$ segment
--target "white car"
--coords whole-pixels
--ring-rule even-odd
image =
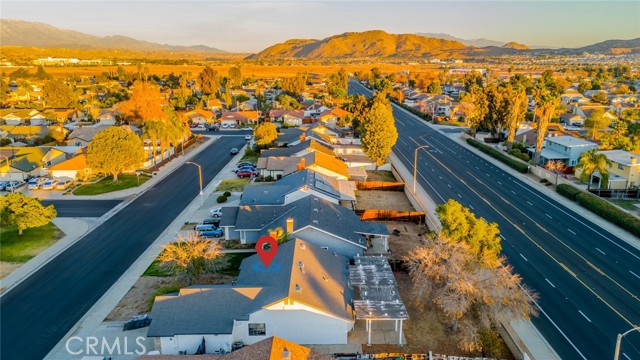
[[[28,189],[31,190],[40,189],[44,182],[45,182],[49,179],[43,178],[34,178],[28,181]]]
[[[211,217],[216,218],[221,218],[222,216],[222,208],[220,207],[216,207],[218,208],[213,208],[209,210],[209,213]]]
[[[46,180],[42,185],[42,189],[45,190],[51,190],[55,189],[58,182],[58,180],[54,180]]]
[[[245,140],[250,141],[252,139],[252,135],[245,135]]]
[[[229,126],[229,124],[228,123],[224,123],[223,125],[222,123],[222,128],[228,128]]]

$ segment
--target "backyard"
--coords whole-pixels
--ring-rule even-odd
[[[138,176],[134,175],[120,175],[117,182],[113,182],[113,176],[107,176],[95,183],[85,184],[77,188],[73,192],[74,195],[95,195],[117,191],[136,187],[143,184],[151,178],[149,175],[142,175]]]

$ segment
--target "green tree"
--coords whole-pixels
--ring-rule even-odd
[[[301,104],[294,98],[288,95],[284,94],[280,94],[277,98],[278,103],[281,108],[283,109],[287,109],[292,110],[301,109]]]
[[[44,69],[42,65],[39,65],[36,72],[34,76],[36,79],[43,80],[47,80],[51,79],[51,75],[48,74]]]
[[[507,141],[510,147],[515,138],[516,132],[521,124],[525,119],[525,115],[527,111],[528,99],[526,93],[526,88],[521,85],[515,85],[509,84],[502,87],[506,118],[505,120],[507,127],[508,134]]]
[[[363,151],[368,158],[375,162],[377,168],[385,163],[397,140],[398,135],[390,105],[385,96],[381,95],[373,98],[372,104],[363,119],[360,128],[362,133],[361,140]]]
[[[38,198],[31,198],[17,192],[8,194],[0,198],[0,224],[4,227],[16,227],[20,236],[25,229],[43,226],[51,222],[51,220],[58,215],[53,205],[43,206]]]
[[[486,129],[488,129],[493,136],[497,136],[500,131],[504,126],[509,111],[508,106],[509,104],[507,99],[505,99],[503,88],[494,85],[490,85],[485,90],[487,102],[487,111],[484,118],[481,122],[481,126]]]
[[[223,268],[225,264],[221,245],[209,239],[205,239],[199,238],[194,232],[187,235],[178,237],[176,242],[172,242],[163,246],[163,250],[158,257],[160,267],[180,276],[186,280],[187,285],[191,285],[198,282],[204,274]]]
[[[536,112],[539,116],[538,117],[537,137],[536,138],[534,163],[537,164],[540,162],[540,156],[549,123],[554,110],[558,104],[562,90],[553,80],[548,71],[545,71],[542,76],[537,82],[533,90],[533,94],[536,105]]]
[[[59,79],[54,79],[49,81],[43,86],[42,93],[44,98],[46,102],[47,107],[56,108],[68,108],[73,103],[77,100],[77,96],[74,92],[63,80]]]
[[[611,161],[607,158],[605,154],[599,153],[595,148],[586,152],[583,152],[580,157],[579,162],[576,168],[581,170],[580,179],[583,182],[588,181],[588,189],[590,189],[592,176],[597,170],[600,174],[601,182],[600,188],[607,187],[609,171],[608,173],[608,167],[611,166]]]
[[[474,71],[468,73],[464,75],[463,80],[463,82],[465,86],[465,91],[470,92],[471,88],[475,86],[482,88],[484,87],[484,79],[483,75],[479,72],[474,70]]]
[[[289,78],[283,78],[281,81],[281,86],[282,90],[290,95],[294,96],[298,96],[306,90],[307,76],[299,72],[295,77]]]
[[[381,70],[377,67],[373,67],[370,71],[371,73],[371,77],[373,81],[380,79],[382,76]]]
[[[591,90],[592,86],[591,82],[590,82],[587,80],[580,80],[578,88],[579,93],[583,93],[587,90]]]
[[[476,85],[472,85],[469,91],[462,94],[459,99],[460,107],[461,111],[465,114],[465,119],[467,126],[476,126],[484,119],[488,111],[488,101],[484,89]]]
[[[243,79],[241,70],[240,66],[234,66],[229,69],[228,78],[230,87],[233,88],[239,87],[242,83],[242,79]]]
[[[440,82],[436,81],[432,81],[427,87],[427,93],[432,94],[441,94],[442,92],[442,90]]]
[[[256,144],[261,147],[267,147],[273,144],[276,140],[278,135],[276,127],[274,123],[268,122],[263,122],[255,128],[254,133],[254,137]]]
[[[220,80],[218,74],[214,69],[207,65],[202,71],[199,75],[200,89],[203,94],[209,95],[214,94],[218,92],[220,87]]]
[[[611,123],[611,119],[605,116],[604,110],[600,109],[595,109],[591,114],[585,121],[584,126],[587,130],[587,132],[592,139],[597,140],[600,136],[600,131],[609,127]]]
[[[600,91],[592,95],[592,97],[591,97],[594,102],[597,102],[605,105],[609,104],[609,100],[606,95],[603,91]]]
[[[118,175],[124,171],[133,170],[141,166],[148,157],[144,150],[142,141],[135,133],[127,131],[120,127],[110,127],[96,134],[87,151],[87,162],[90,168],[98,172],[112,175],[114,183],[118,181]]]

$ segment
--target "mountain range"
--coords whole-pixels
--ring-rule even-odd
[[[5,46],[23,46],[45,48],[94,49],[119,49],[149,51],[205,52],[212,53],[226,53],[226,51],[202,45],[185,46],[162,44],[132,38],[120,35],[106,36],[102,37],[65,29],[61,29],[48,24],[9,19],[0,19],[0,45]]]
[[[483,38],[471,39],[464,39],[453,36],[449,34],[441,33],[415,33],[417,35],[429,38],[443,39],[445,40],[456,41],[468,46],[479,47],[495,46],[500,47],[506,44],[504,42],[492,40]]]

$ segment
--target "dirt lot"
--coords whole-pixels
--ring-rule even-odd
[[[414,248],[420,244],[421,235],[428,231],[428,228],[424,225],[420,225],[409,222],[396,222],[386,221],[385,224],[391,234],[394,229],[398,229],[401,233],[397,236],[392,234],[389,238],[389,246],[391,250],[390,259],[401,259],[406,255]]]
[[[383,210],[414,211],[415,210],[407,198],[404,192],[398,191],[368,190],[364,191],[359,189],[356,193],[357,202],[356,207],[357,210],[373,209]]]
[[[391,171],[373,171],[369,170],[368,172],[367,170],[367,181],[376,181],[395,182],[397,181],[395,177]]]
[[[161,288],[173,285],[176,281],[176,277],[172,276],[167,277],[145,276],[141,276],[137,281],[106,318],[105,321],[110,321],[127,320],[134,315],[148,313],[148,303],[150,299],[157,290]],[[220,284],[229,283],[237,277],[216,274],[204,279],[203,284]]]

